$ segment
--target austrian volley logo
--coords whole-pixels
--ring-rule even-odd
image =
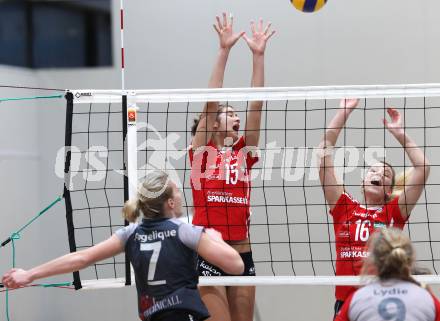
[[[137,112],[136,107],[130,107],[127,109],[127,113],[128,125],[135,125],[136,123],[137,116]]]

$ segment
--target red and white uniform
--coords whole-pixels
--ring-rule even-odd
[[[191,168],[191,184],[193,195],[194,214],[192,224],[201,226],[214,228],[222,234],[224,240],[243,240],[248,237],[250,210],[250,192],[251,188],[250,177],[250,171],[253,165],[258,161],[258,157],[252,155],[250,150],[245,143],[244,137],[240,137],[238,141],[231,147],[226,147],[219,151],[211,140],[202,150],[194,151],[190,148],[189,153]]]
[[[385,320],[432,321],[440,321],[440,304],[437,298],[425,289],[413,283],[399,280],[389,280],[385,282],[375,282],[366,286],[361,288],[348,297],[338,315],[336,316],[335,321],[381,321]]]
[[[369,237],[374,231],[377,228],[393,226],[402,230],[406,222],[401,215],[398,203],[398,196],[382,207],[371,208],[367,208],[361,205],[358,201],[354,199],[347,193],[343,193],[338,200],[335,206],[330,212],[333,217],[333,221],[336,244],[336,276],[351,275],[358,275],[362,267],[363,259],[368,256],[368,251],[366,244]],[[357,288],[349,286],[336,286],[336,291],[335,295],[337,300],[345,301],[347,298]]]

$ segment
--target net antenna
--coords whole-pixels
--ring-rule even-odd
[[[125,58],[124,37],[124,0],[120,0],[120,31],[121,51],[121,86],[123,92],[125,89]]]
[[[124,0],[120,0],[120,20],[121,54],[121,77],[122,99],[122,114],[124,119],[123,124],[124,148],[124,202],[131,198],[135,197],[137,187],[132,185],[137,182],[136,173],[137,164],[136,149],[136,107],[135,103],[129,102],[125,89],[125,56],[124,33]],[[129,258],[125,254],[125,269],[126,273],[125,278],[125,285],[131,285],[131,280],[134,272],[129,262]],[[124,225],[126,226],[130,223],[124,219]]]
[[[341,86],[281,88],[243,88],[152,90],[72,90],[67,94],[66,145],[70,151],[66,156],[66,208],[71,252],[91,245],[107,238],[117,229],[125,225],[121,213],[123,202],[135,193],[139,181],[152,169],[167,169],[171,177],[184,191],[184,203],[188,216],[192,213],[192,199],[187,148],[191,138],[190,130],[193,118],[199,114],[206,101],[225,101],[233,105],[243,120],[249,101],[265,101],[261,130],[260,159],[253,171],[251,202],[252,213],[250,239],[258,277],[228,277],[200,278],[201,285],[239,285],[316,284],[327,285],[359,284],[359,277],[334,277],[335,241],[332,222],[317,174],[318,170],[314,147],[318,145],[326,129],[326,122],[339,107],[339,98],[362,98],[363,106],[355,110],[345,128],[346,132],[335,147],[335,167],[345,178],[345,187],[359,198],[361,177],[365,164],[384,154],[398,172],[410,166],[402,148],[388,135],[383,135],[383,125],[381,121],[385,107],[392,106],[399,108],[406,120],[406,128],[430,158],[431,176],[405,230],[410,235],[416,249],[418,263],[427,267],[436,274],[418,278],[429,283],[438,283],[439,245],[438,203],[435,198],[439,191],[440,163],[436,138],[440,133],[440,84],[420,84],[414,85]],[[123,255],[95,265],[74,275],[75,286],[85,288],[120,287],[131,283],[131,269]]]

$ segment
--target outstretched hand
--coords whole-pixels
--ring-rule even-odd
[[[355,98],[351,98],[353,99],[341,99],[340,104],[340,108],[345,108],[343,109],[351,110],[355,109],[358,105],[359,103],[359,99]]]
[[[22,269],[18,269],[14,268],[7,272],[6,272],[2,278],[2,281],[3,285],[7,287],[7,288],[14,289],[22,287],[31,283],[32,281],[28,272]]]
[[[267,41],[275,34],[275,30],[270,30],[271,26],[270,21],[264,29],[264,24],[262,19],[260,19],[257,26],[253,20],[251,24],[252,37],[248,37],[245,33],[243,36],[244,39],[247,43],[253,54],[264,54],[265,49]]]
[[[385,126],[391,134],[396,137],[404,133],[404,131],[402,125],[402,121],[400,112],[397,109],[393,108],[387,108],[387,112],[391,119],[391,121],[389,121],[385,118],[384,117],[383,122]]]
[[[225,49],[229,49],[244,35],[244,31],[237,33],[233,33],[233,17],[234,16],[230,15],[230,20],[229,20],[225,11],[222,15],[224,21],[221,21],[220,17],[216,15],[217,24],[212,24],[217,33],[219,37],[220,44],[220,48]]]

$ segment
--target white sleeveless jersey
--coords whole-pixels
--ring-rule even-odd
[[[425,289],[413,283],[399,280],[391,280],[384,282],[375,282],[359,289],[346,300],[341,310],[336,319],[338,321],[381,321],[385,320],[402,321],[435,321],[440,320],[438,317],[438,310],[439,304],[437,299],[429,292]]]

